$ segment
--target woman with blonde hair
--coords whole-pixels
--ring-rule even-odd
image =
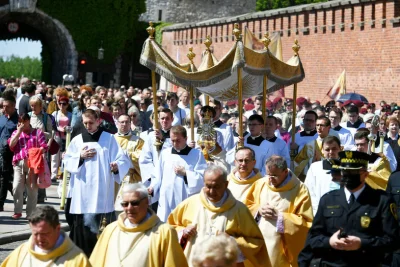
[[[193,256],[192,265],[194,267],[206,267],[210,266],[219,267],[232,267],[237,266],[238,254],[239,250],[235,240],[231,238],[224,234],[220,234],[206,239],[196,246]]]

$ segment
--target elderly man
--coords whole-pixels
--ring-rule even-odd
[[[142,181],[140,171],[139,162],[138,162],[144,143],[144,141],[139,137],[133,134],[130,127],[131,125],[130,117],[127,115],[120,115],[117,122],[118,132],[114,136],[123,151],[127,154],[131,161],[132,166],[129,170],[126,176],[124,177],[120,188],[117,182],[115,186],[116,190],[114,191],[119,193],[116,195],[115,208],[116,211],[122,211],[120,204],[122,197],[122,190],[124,185],[132,183],[137,183]],[[119,187],[119,192],[117,191]]]
[[[338,190],[331,191],[323,196],[320,200],[318,210],[308,235],[305,247],[299,256],[299,267],[309,267],[311,261],[315,261],[310,266],[363,266],[374,267],[382,266],[385,253],[389,253],[398,247],[398,238],[399,229],[394,213],[395,202],[383,191],[373,189],[365,183],[368,173],[368,167],[369,155],[362,152],[344,151],[339,153],[342,178],[344,186]]]
[[[173,126],[170,131],[170,136],[172,147],[163,150],[160,154],[156,178],[151,181],[149,191],[158,202],[157,214],[162,221],[166,221],[172,210],[185,199],[195,194],[199,193],[204,186],[203,179],[203,173],[207,166],[204,156],[200,150],[192,148],[187,145],[187,133],[185,127],[180,126]]]
[[[117,221],[107,226],[101,235],[91,256],[90,261],[93,266],[136,266],[140,267],[177,266],[188,266],[184,255],[182,249],[179,245],[178,238],[175,230],[170,226],[161,222],[155,213],[149,208],[149,196],[146,187],[139,183],[126,185],[123,190],[123,196],[121,204],[125,212],[120,214]]]
[[[286,267],[297,266],[297,257],[304,245],[308,231],[311,226],[313,218],[312,208],[310,196],[307,187],[287,168],[287,164],[285,158],[278,156],[271,156],[266,163],[267,177],[259,180],[254,183],[250,189],[245,203],[259,222],[259,226],[265,241],[272,266]]]
[[[306,175],[304,183],[307,187],[309,191],[311,198],[313,210],[314,214],[316,214],[318,207],[320,199],[322,196],[331,191],[340,188],[340,182],[335,180],[330,172],[331,166],[333,164],[329,164],[331,161],[339,158],[338,153],[340,152],[341,148],[340,140],[334,136],[328,136],[323,139],[322,144],[322,153],[324,160],[312,163]]]
[[[204,187],[202,192],[187,199],[180,204],[171,214],[168,219],[168,223],[175,227],[181,237],[181,244],[185,247],[184,252],[189,262],[192,262],[193,254],[197,245],[201,244],[208,237],[220,234],[225,234],[230,236],[235,239],[241,252],[239,261],[249,266],[271,266],[268,255],[262,235],[253,217],[247,207],[241,202],[236,200],[228,189],[227,173],[224,168],[215,165],[211,165],[204,171]]]
[[[126,156],[113,136],[99,128],[100,122],[98,113],[88,108],[83,114],[83,124],[86,128],[84,132],[73,139],[70,144],[64,158],[64,165],[67,171],[71,173],[71,180],[70,184],[71,200],[70,212],[73,218],[73,223],[70,235],[74,242],[88,255],[91,253],[97,240],[97,235],[99,228],[99,222],[105,217],[110,223],[114,218],[114,183],[120,183],[128,172],[132,167],[130,159]]]
[[[184,90],[180,93],[179,98],[180,96],[180,101],[178,105],[180,108],[185,110],[186,114],[190,114],[190,95],[188,91]]]
[[[42,267],[51,265],[56,266],[74,267],[77,266],[91,266],[87,258],[80,248],[78,248],[65,233],[60,230],[60,224],[57,211],[53,207],[47,206],[38,206],[32,213],[28,219],[32,234],[29,240],[18,247],[9,255],[1,265],[1,267],[33,266]]]
[[[254,182],[263,177],[262,176],[260,170],[255,168],[256,161],[255,154],[254,150],[248,147],[241,147],[236,151],[235,158],[235,167],[228,177],[229,185],[228,183],[228,188],[236,199],[242,202],[245,200],[248,191]]]

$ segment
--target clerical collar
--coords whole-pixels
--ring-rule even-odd
[[[252,177],[255,176],[255,173],[253,169],[252,172],[247,177],[243,178],[240,177],[239,171],[237,171],[234,173],[235,177],[239,179],[240,180],[247,180]]]
[[[188,155],[192,148],[186,145],[186,147],[181,150],[176,150],[176,149],[172,147],[172,149],[171,154],[184,155]]]
[[[262,145],[260,144],[265,140],[261,135],[256,137],[249,136],[246,141],[247,143],[248,144],[258,146]]]
[[[227,191],[225,191],[223,196],[221,200],[217,202],[213,202],[208,199],[206,195],[206,198],[209,204],[213,205],[215,207],[220,207],[224,204],[228,197],[228,195]]]
[[[338,131],[339,131],[343,128],[339,125],[335,127],[334,126],[333,130]]]
[[[223,123],[222,121],[218,119],[219,120],[214,121],[214,127],[220,128]]]
[[[96,132],[93,133],[89,133],[87,130],[82,133],[82,136],[83,142],[98,142],[103,131],[100,127]]]
[[[301,130],[300,135],[301,137],[312,136],[314,136],[317,132],[316,130],[308,131],[304,131],[306,130],[302,131]]]
[[[350,128],[359,128],[363,122],[364,121],[358,120],[354,123],[354,124],[349,121],[347,123],[347,127]]]
[[[95,132],[90,133],[89,131],[88,134],[93,135],[94,135],[99,131],[99,127]]]
[[[134,228],[147,221],[152,215],[150,212],[147,212],[146,217],[138,224],[131,223],[127,217],[124,221],[124,225],[128,228]]]
[[[388,132],[387,137],[387,139],[392,140],[398,140],[399,139],[399,135],[397,132],[396,134],[393,138]]]
[[[166,131],[162,129],[161,128],[161,132],[162,134],[164,139],[169,138],[170,138],[170,129],[169,129]]]
[[[265,141],[266,140],[273,143],[274,142],[278,139],[277,138],[275,135],[274,137],[267,139],[266,137]]]
[[[44,250],[39,247],[35,244],[34,247],[34,251],[40,253],[47,254],[59,247],[61,246],[64,241],[65,238],[64,233],[60,233],[60,234],[57,240],[55,245],[54,246],[51,250]]]

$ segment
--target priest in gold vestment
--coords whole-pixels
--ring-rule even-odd
[[[297,257],[305,243],[308,231],[312,224],[313,214],[311,199],[307,187],[288,169],[285,158],[278,156],[273,156],[267,160],[266,165],[267,176],[255,182],[250,189],[245,202],[258,222],[265,241],[272,266],[286,267],[297,266]]]
[[[140,183],[124,185],[121,205],[125,212],[120,214],[117,221],[107,226],[101,235],[91,255],[90,260],[91,264],[96,267],[105,266],[110,266],[114,267],[125,266],[146,267],[175,266],[184,267],[188,265],[182,249],[179,244],[176,231],[170,226],[161,222],[157,216],[149,207],[149,197],[147,188]]]
[[[246,196],[248,191],[254,182],[263,177],[261,173],[257,168],[254,168],[256,163],[255,152],[254,150],[248,147],[241,147],[236,151],[235,156],[235,167],[229,175],[228,178],[228,188],[234,197],[238,200],[242,202],[246,199]]]
[[[1,265],[1,267],[26,267],[30,266],[41,267],[53,266],[76,267],[89,267],[91,266],[88,259],[81,249],[77,247],[65,233],[60,231],[60,226],[58,213],[52,206],[38,206],[32,213],[28,219],[32,233],[32,235],[29,240],[21,245],[8,256]]]
[[[132,163],[133,168],[130,168],[120,185],[115,182],[115,190],[116,194],[115,209],[117,211],[121,211],[123,210],[120,204],[122,200],[122,190],[125,185],[131,183],[136,183],[142,181],[140,171],[139,162],[138,164],[140,154],[142,150],[144,143],[143,139],[133,134],[130,127],[131,123],[130,117],[127,115],[119,115],[117,123],[118,132],[114,136],[116,140],[121,147],[123,151],[127,154],[130,159]]]
[[[237,266],[271,266],[263,237],[255,221],[248,208],[241,202],[235,199],[227,187],[227,173],[224,168],[216,165],[211,165],[204,171],[204,189],[198,194],[190,197],[177,206],[168,219],[169,224],[175,227],[180,237],[180,243],[184,248],[184,252],[189,263],[192,262],[193,254],[198,244],[211,236],[225,234],[236,240],[240,253]]]

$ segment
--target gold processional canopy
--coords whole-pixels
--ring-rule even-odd
[[[258,48],[254,40],[256,38],[247,30],[245,33],[245,41],[246,45],[242,42],[242,38],[237,34],[237,42],[235,42],[230,50],[219,62],[215,59],[210,51],[206,53],[201,66],[197,70],[193,63],[180,64],[171,58],[151,36],[145,41],[140,59],[140,63],[155,72],[164,77],[170,82],[184,88],[188,88],[192,87],[207,95],[221,101],[234,100],[238,99],[238,69],[242,69],[242,84],[243,88],[242,95],[243,98],[251,97],[259,94],[263,92],[263,79],[265,75],[268,77],[268,84],[267,91],[270,93],[279,89],[283,86],[288,86],[302,81],[305,77],[304,70],[299,56],[295,55],[285,63],[274,55],[281,56],[281,49],[279,52],[279,47],[266,50],[254,50]],[[203,63],[205,59],[208,63]],[[238,25],[234,26],[238,29]]]

